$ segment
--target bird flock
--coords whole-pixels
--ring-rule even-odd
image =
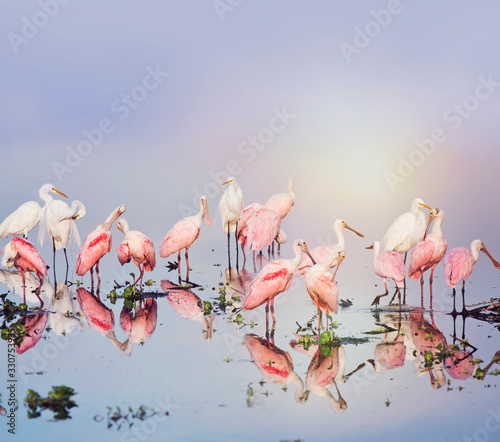
[[[446,255],[447,245],[442,229],[445,214],[442,209],[429,207],[420,198],[414,198],[410,211],[397,217],[388,229],[381,242],[376,240],[368,248],[374,251],[374,271],[383,281],[386,292],[374,298],[372,305],[379,306],[381,298],[388,295],[387,279],[393,279],[401,308],[401,290],[406,288],[406,276],[414,280],[420,280],[422,308],[424,301],[424,273],[429,269],[430,301],[432,309],[432,286],[435,267],[444,259],[445,282],[453,291],[455,312],[455,288],[462,280],[462,303],[465,311],[465,282],[471,273],[481,250],[489,257],[496,268],[500,268],[500,262],[495,259],[480,240],[473,240],[470,249],[462,247],[453,249]],[[274,298],[289,289],[293,278],[303,275],[307,291],[318,310],[318,330],[322,327],[321,316],[338,312],[338,289],[334,279],[342,261],[346,258],[344,228],[361,237],[365,236],[338,218],[332,226],[339,242],[333,246],[319,246],[309,250],[305,241],[299,238],[293,242],[294,258],[270,261],[257,273],[245,294],[242,308],[251,310],[266,303],[266,330],[269,324],[268,311],[272,312],[273,330],[275,326]],[[66,261],[66,281],[69,267],[66,250],[72,236],[80,247],[80,239],[75,221],[84,217],[86,213],[84,204],[75,200],[70,206],[62,200],[53,198],[53,193],[68,198],[51,184],[44,184],[38,192],[44,206],[35,201],[25,202],[0,224],[0,237],[13,236],[12,240],[4,246],[2,262],[3,267],[19,269],[25,286],[24,272],[32,272],[38,277],[40,284],[36,293],[43,308],[39,293],[47,272],[47,266],[37,249],[27,238],[30,231],[39,223],[38,241],[43,246],[45,232],[49,235],[53,250],[53,268],[55,281],[55,255],[57,250],[63,249]],[[253,253],[253,262],[267,247],[269,257],[276,241],[279,253],[280,245],[287,241],[287,236],[280,225],[295,203],[294,180],[288,179],[288,191],[270,197],[264,205],[255,202],[245,207],[242,190],[233,176],[222,184],[226,186],[218,205],[223,229],[227,236],[228,264],[231,270],[231,237],[234,233],[237,270],[239,266],[239,246],[243,255],[243,267],[246,262],[245,248]],[[110,213],[108,217],[87,236],[80,248],[74,271],[79,277],[91,272],[91,291],[94,286],[94,269],[100,286],[99,261],[112,247],[111,227],[116,220],[118,229],[124,234],[124,238],[117,248],[117,256],[121,265],[133,261],[141,273],[134,283],[142,285],[144,272],[153,270],[157,264],[154,243],[140,231],[130,230],[127,220],[120,218],[127,208],[121,205]],[[168,231],[159,248],[160,258],[166,258],[177,253],[177,265],[180,282],[181,250],[185,249],[186,281],[189,281],[189,263],[188,250],[199,236],[204,217],[207,225],[213,224],[208,211],[207,196],[200,197],[200,210],[196,215],[182,218]],[[407,252],[411,252],[409,267],[406,273]],[[427,219],[424,209],[430,211]]]

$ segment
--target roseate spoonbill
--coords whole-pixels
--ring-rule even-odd
[[[289,353],[280,349],[267,340],[254,334],[246,334],[244,337],[245,344],[250,354],[252,361],[262,375],[269,381],[281,385],[286,385],[293,384],[297,386],[297,390],[295,394],[295,400],[302,404],[306,402],[309,394],[304,392],[304,383],[295,371],[292,359]]]
[[[211,225],[212,221],[208,212],[207,202],[207,198],[204,194],[200,199],[200,210],[197,215],[184,218],[177,222],[167,233],[160,247],[160,256],[165,258],[176,252],[178,253],[178,261],[179,279],[180,277],[180,270],[181,250],[185,248],[185,256],[187,268],[187,274],[186,279],[189,280],[189,270],[188,249],[199,236],[203,218],[206,216],[205,224]]]
[[[238,268],[238,244],[236,236],[237,224],[238,218],[244,207],[244,200],[242,191],[234,177],[228,177],[230,178],[221,185],[229,185],[222,195],[222,196],[219,202],[218,210],[221,216],[223,229],[226,234],[227,232],[228,246],[228,261],[230,267],[230,234],[235,232],[236,250],[237,253],[236,258]]]
[[[95,296],[83,287],[80,287],[76,289],[77,294],[77,298],[81,311],[86,322],[91,329],[110,340],[110,341],[114,347],[128,355],[131,355],[125,351],[125,344],[117,340],[114,331],[114,326],[115,324],[113,311],[107,307],[101,302],[100,298]]]
[[[120,314],[120,327],[128,334],[128,339],[122,344],[123,352],[130,356],[132,350],[133,344],[139,344],[143,345],[151,336],[155,331],[157,323],[157,301],[152,298],[146,298],[142,307],[142,298],[134,313],[124,305]]]
[[[306,393],[310,392],[320,397],[326,397],[332,409],[338,413],[344,412],[347,408],[347,404],[341,395],[336,382],[341,380],[345,370],[345,352],[343,347],[333,347],[331,355],[325,356],[320,347],[315,353],[309,365],[306,377]],[[333,384],[336,388],[339,399],[335,399],[329,390]]]
[[[89,234],[85,240],[77,258],[76,266],[75,270],[77,275],[84,276],[90,269],[91,277],[91,290],[93,290],[93,268],[95,265],[98,282],[98,287],[100,287],[99,262],[102,257],[111,250],[112,240],[110,229],[114,221],[124,213],[126,209],[126,205],[120,205],[109,215],[104,224],[97,226],[95,230]]]
[[[453,289],[453,297],[454,303],[453,310],[455,313],[455,297],[456,293],[455,289],[457,284],[462,280],[462,291],[463,311],[465,311],[465,282],[473,270],[475,264],[479,257],[479,252],[482,251],[489,257],[496,269],[500,269],[500,262],[496,260],[486,248],[481,240],[477,239],[471,243],[470,250],[466,248],[462,247],[452,249],[446,256],[444,262],[444,268],[445,280],[448,287]]]
[[[4,246],[3,253],[2,265],[7,268],[15,267],[20,270],[23,283],[23,302],[26,303],[26,299],[25,288],[26,288],[24,272],[32,272],[36,274],[40,282],[39,286],[36,293],[42,308],[44,304],[39,295],[40,290],[43,284],[43,277],[47,275],[47,267],[43,259],[35,247],[28,241],[19,237],[14,237],[9,243]]]
[[[332,249],[334,248],[340,251],[345,250],[345,241],[343,229],[345,228],[352,231],[357,235],[364,238],[364,235],[347,225],[345,221],[341,219],[337,219],[334,223],[334,231],[336,234],[338,241],[337,245],[333,246],[319,246],[310,250],[310,254],[315,262],[324,262],[328,257]],[[298,276],[304,274],[307,267],[309,267],[313,264],[309,256],[304,256],[295,275]],[[333,261],[331,267],[332,268],[337,265],[336,261]]]
[[[67,267],[66,272],[66,280],[69,268],[66,247],[72,233],[80,249],[81,243],[77,228],[75,224],[74,220],[84,217],[86,213],[86,209],[82,202],[76,200],[72,202],[71,207],[65,202],[61,200],[51,200],[43,210],[39,231],[39,242],[43,247],[45,227],[47,230],[52,243],[53,253],[53,259],[54,279],[55,281],[55,258],[56,250],[63,249]]]
[[[23,235],[26,240],[28,234],[40,220],[42,216],[42,212],[53,199],[50,193],[56,193],[62,196],[67,197],[67,196],[58,190],[51,184],[44,184],[39,190],[39,196],[45,204],[43,210],[37,201],[29,201],[23,204],[5,219],[0,226],[0,237],[19,235]]]
[[[128,222],[122,218],[117,223],[117,228],[125,234],[125,238],[118,246],[117,251],[118,259],[122,266],[132,260],[133,258],[134,264],[138,266],[140,273],[140,275],[134,283],[135,284],[140,280],[142,285],[144,271],[148,271],[150,272],[155,268],[156,264],[154,245],[150,239],[140,231],[131,231],[129,228]]]
[[[249,290],[244,300],[243,309],[252,309],[266,303],[266,331],[268,328],[268,318],[269,306],[271,309],[273,320],[273,330],[276,320],[274,310],[274,298],[280,293],[286,291],[290,287],[293,274],[296,270],[302,259],[302,252],[309,253],[306,242],[301,239],[294,241],[293,249],[295,253],[295,257],[291,259],[280,259],[267,264],[258,274],[250,286]]]
[[[269,198],[265,205],[265,207],[272,210],[277,213],[280,217],[282,219],[287,215],[291,208],[295,203],[295,199],[294,184],[291,178],[288,181],[288,192],[284,193],[277,194]]]
[[[437,265],[443,258],[446,252],[447,247],[447,243],[443,236],[441,226],[445,216],[444,211],[434,207],[430,212],[429,216],[429,220],[426,231],[427,232],[433,219],[434,221],[431,234],[423,236],[425,239],[419,242],[414,248],[411,255],[408,276],[417,281],[420,277],[421,287],[421,301],[423,307],[423,274],[426,270],[431,269],[429,281],[430,287],[430,305],[432,309],[432,286],[434,270]]]
[[[278,234],[275,239],[275,240],[278,245],[278,256],[280,255],[280,251],[281,245],[286,243],[288,239],[288,238],[285,232],[280,227]],[[274,256],[274,242],[273,244],[273,250],[272,252]]]
[[[166,298],[170,306],[174,309],[177,314],[183,318],[200,322],[203,327],[203,334],[205,339],[209,342],[211,341],[212,335],[213,322],[215,317],[213,315],[209,315],[208,320],[205,315],[203,301],[188,288],[178,286],[167,280],[161,280],[161,289],[167,294]]]
[[[20,319],[21,324],[24,326],[26,333],[18,347],[16,345],[16,351],[18,354],[22,354],[35,346],[39,342],[46,327],[47,322],[49,318],[49,313],[37,313],[33,315],[28,315]]]
[[[251,214],[246,223],[247,231],[247,240],[246,244],[249,249],[255,252],[262,251],[266,246],[270,246],[279,233],[281,220],[280,216],[274,211],[263,206],[258,208]]]
[[[380,298],[388,295],[387,278],[393,279],[396,284],[396,288],[399,295],[399,301],[401,307],[401,298],[399,289],[404,287],[405,268],[403,260],[403,256],[401,253],[387,250],[381,253],[380,252],[380,241],[374,241],[372,245],[365,249],[374,249],[374,259],[373,263],[375,272],[377,276],[381,277],[385,287],[385,293],[377,296],[373,301],[371,305],[379,306]]]
[[[472,376],[475,372],[477,367],[473,357],[473,352],[462,349],[456,350],[456,345],[449,345],[447,349],[449,355],[446,357],[445,364],[445,368],[448,375],[454,379],[459,380],[465,380]]]
[[[404,366],[405,358],[406,358],[406,347],[404,343],[405,337],[401,335],[398,335],[395,341],[388,341],[387,334],[386,333],[382,342],[376,345],[374,353],[375,368],[375,372],[380,373],[382,368],[382,367],[388,370]]]
[[[263,206],[258,203],[252,203],[252,204],[244,208],[240,213],[237,220],[236,237],[237,241],[241,246],[242,251],[244,258],[244,265],[246,260],[244,249],[247,243],[247,237],[248,229],[247,222],[256,209]]]
[[[419,207],[424,207],[430,210],[432,208],[428,206],[419,198],[415,198],[412,202],[411,207],[411,211],[404,213],[395,219],[387,231],[383,239],[385,250],[392,250],[400,253],[405,254],[419,242],[423,237],[425,232],[426,224],[425,216]]]
[[[326,324],[328,330],[328,315],[332,313],[338,314],[338,290],[335,278],[339,265],[345,257],[345,251],[333,248],[328,257],[324,262],[318,263],[306,269],[304,279],[307,290],[313,302],[316,306],[318,310],[318,333],[321,334],[321,317],[323,311],[327,315]],[[337,266],[334,275],[329,272],[333,261],[337,261]]]

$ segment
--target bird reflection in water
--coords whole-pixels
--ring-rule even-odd
[[[207,318],[204,314],[204,308],[202,300],[188,288],[180,287],[167,280],[161,280],[161,289],[167,294],[166,298],[169,304],[182,318],[197,321],[201,323],[203,327],[203,333],[206,340],[210,342],[212,337],[212,333],[214,317],[212,314]]]
[[[124,352],[126,346],[117,340],[114,331],[114,326],[115,324],[113,311],[104,305],[101,301],[99,297],[94,295],[84,288],[80,286],[77,290],[77,298],[83,315],[90,328],[109,340],[120,351]]]
[[[406,357],[406,347],[404,343],[405,337],[400,335],[393,341],[389,341],[386,333],[382,342],[382,343],[376,345],[374,353],[375,367],[375,372],[381,372],[382,367],[388,370],[404,366],[405,359]]]
[[[41,288],[37,297],[36,292],[40,286],[40,281],[36,276],[28,272],[24,273],[24,284],[22,275],[20,271],[16,270],[11,271],[3,269],[0,269],[0,282],[4,283],[12,292],[22,297],[27,303],[40,303],[39,298],[41,298],[43,302],[49,302],[52,297],[54,292],[54,288],[47,279],[43,279]]]
[[[338,413],[344,412],[347,408],[347,404],[341,395],[337,385],[337,381],[342,381],[345,369],[345,353],[343,347],[338,346],[330,347],[318,348],[311,361],[306,376],[306,393],[310,392],[319,397],[325,397],[333,410]],[[329,389],[333,385],[337,389],[338,399],[335,399]],[[329,350],[324,353],[325,348]]]
[[[81,319],[81,314],[77,312],[71,295],[69,291],[68,285],[61,282],[57,282],[57,289],[53,295],[51,308],[52,312],[50,316],[50,326],[56,335],[65,335],[70,333],[75,330],[80,331],[86,327],[87,323]]]
[[[134,312],[126,307],[124,305],[120,314],[120,327],[128,334],[128,338],[122,345],[124,352],[129,355],[132,350],[133,344],[139,344],[143,345],[151,336],[155,331],[157,323],[157,301],[152,298],[146,298],[145,300],[141,299]]]
[[[410,313],[410,329],[413,342],[417,350],[417,356],[414,368],[417,374],[423,374],[428,371],[430,377],[430,381],[433,388],[438,389],[444,386],[446,382],[446,378],[444,372],[444,361],[439,357],[448,347],[446,339],[442,333],[435,324],[433,315],[431,311],[431,323],[425,320],[423,311],[414,311]],[[421,364],[425,361],[425,367],[421,368]],[[426,361],[426,354],[428,357]]]
[[[253,362],[265,379],[271,382],[281,385],[287,385],[292,384],[297,386],[297,390],[295,394],[295,400],[300,403],[306,403],[309,393],[304,391],[304,383],[295,371],[292,359],[289,353],[278,348],[267,339],[251,334],[244,335],[244,341]]]
[[[33,315],[28,315],[22,318],[21,318],[20,322],[25,328],[26,333],[18,347],[16,347],[17,354],[22,354],[35,346],[40,340],[45,329],[49,317],[49,313],[37,313]]]

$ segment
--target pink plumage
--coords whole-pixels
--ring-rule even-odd
[[[288,193],[282,193],[271,196],[265,204],[266,208],[270,209],[279,215],[282,220],[289,212],[291,208],[295,203],[295,197],[293,181],[292,179],[288,179]]]
[[[405,271],[403,255],[397,252],[391,251],[384,251],[377,256],[374,261],[374,269],[376,274],[382,278],[390,278],[394,280],[398,288],[403,288],[404,284]]]
[[[110,233],[100,230],[95,230],[88,235],[84,242],[77,258],[75,270],[76,274],[82,276],[86,274],[103,256],[111,250],[112,244],[112,238]]]
[[[280,261],[268,263],[257,275],[255,279],[250,286],[249,290],[244,300],[243,308],[248,309],[253,309],[265,303],[270,299],[287,290],[291,283],[292,274],[286,269],[280,259]]]
[[[160,257],[166,258],[172,254],[180,251],[181,249],[190,247],[193,242],[199,237],[200,229],[192,222],[189,219],[185,218],[176,223],[167,233],[161,245],[160,252]]]
[[[473,270],[475,262],[472,252],[468,249],[463,247],[459,247],[451,250],[447,255],[444,262],[444,269],[445,281],[448,287],[453,288],[461,281],[465,281],[469,277]]]
[[[120,314],[120,326],[129,336],[129,341],[132,343],[144,343],[155,331],[157,323],[157,301],[151,297],[144,300],[144,306],[136,309],[134,313],[124,306]]]
[[[281,218],[277,213],[264,207],[258,207],[251,215],[247,221],[247,247],[251,250],[256,251],[260,251],[271,244],[278,234],[280,228]]]

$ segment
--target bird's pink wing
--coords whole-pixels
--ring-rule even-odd
[[[26,334],[20,344],[16,349],[17,353],[21,354],[33,347],[38,343],[42,336],[44,330],[45,330],[49,315],[48,313],[38,313],[34,315],[29,315],[25,317],[21,320],[26,330]]]
[[[17,251],[24,262],[27,270],[32,271],[40,275],[47,276],[47,268],[45,263],[43,259],[40,255],[37,249],[28,241],[18,237],[14,237],[12,240],[12,243]]]
[[[445,258],[444,267],[445,281],[450,288],[455,288],[458,282],[462,280],[466,280],[472,272],[475,263],[471,252],[467,248],[461,247],[451,250]]]
[[[190,220],[182,219],[176,223],[168,233],[162,243],[160,250],[160,256],[165,258],[183,248],[188,247],[196,240],[199,235],[199,229]]]
[[[279,215],[281,219],[285,217],[288,213],[293,205],[293,201],[291,195],[287,193],[281,193],[270,197],[265,206],[269,209],[273,210],[275,212]]]
[[[255,211],[255,213],[248,219],[247,224],[248,229],[247,236],[247,245],[249,249],[256,251],[260,251],[273,242],[279,231],[281,219],[277,213],[271,210],[262,207]]]
[[[435,247],[433,241],[420,241],[415,247],[412,252],[408,274],[409,277],[415,280],[419,280],[421,272],[420,269],[428,263],[432,256]]]
[[[255,204],[253,204],[243,209],[240,214],[237,221],[237,236],[241,235],[242,230],[247,228],[247,222],[256,209]]]
[[[400,253],[392,251],[385,251],[377,256],[375,263],[375,271],[378,276],[385,278],[391,278],[397,283],[403,281],[405,276],[405,269],[403,257]]]
[[[145,336],[149,337],[153,334],[156,328],[157,322],[157,301],[152,298],[148,298],[145,302],[145,307],[147,310],[147,319],[145,327]]]
[[[132,329],[132,322],[133,316],[132,311],[124,306],[121,311],[119,319],[120,323],[120,327],[129,335]]]
[[[154,246],[151,240],[147,237],[143,237],[141,242],[143,255],[146,261],[144,268],[147,271],[151,271],[155,268],[156,264],[156,258],[155,253]]]
[[[110,251],[112,243],[111,233],[101,230],[93,230],[87,237],[78,255],[75,272],[81,276],[85,275],[96,262],[103,256]]]
[[[131,258],[129,246],[128,242],[125,240],[121,242],[117,248],[117,253],[118,259],[120,263],[122,266],[126,263],[130,262]]]
[[[316,276],[314,280],[314,284],[320,306],[323,310],[327,310],[329,313],[332,312],[336,314],[338,313],[338,291],[337,286],[333,279],[333,275],[329,274],[321,274]]]
[[[257,307],[267,301],[267,299],[275,296],[288,288],[291,276],[286,268],[278,262],[271,262],[264,267],[257,275],[255,280],[253,281],[245,298],[243,306],[246,309],[252,309]]]

